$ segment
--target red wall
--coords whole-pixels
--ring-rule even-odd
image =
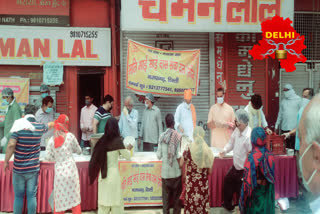
[[[113,111],[113,115],[117,116],[120,111],[120,72],[120,68],[117,64],[119,65],[120,57],[119,51],[120,45],[120,31],[116,32],[116,25],[120,27],[120,13],[119,8],[116,12],[116,2],[119,0],[70,0],[70,21],[71,27],[107,27],[111,28],[112,34],[111,39],[112,52],[111,56],[112,66],[106,68],[104,79],[104,95],[109,94],[115,99]],[[78,100],[79,102],[77,84],[74,82],[77,78],[77,67],[68,67],[66,70],[66,83],[67,91],[66,95],[68,99],[67,106],[68,115],[70,116],[71,129],[73,133],[78,134],[80,114],[78,106]]]
[[[294,1],[295,7],[294,11],[301,11],[320,12],[320,0],[296,0]]]
[[[95,0],[71,0],[70,7],[71,5],[70,16],[70,23],[72,27],[109,27],[110,23],[109,14],[109,1]]]

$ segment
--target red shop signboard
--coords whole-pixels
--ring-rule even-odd
[[[268,78],[267,73],[267,60],[253,60],[252,56],[248,52],[261,38],[261,33],[258,34],[254,33],[215,33],[215,85],[217,90],[220,87],[226,88],[226,102],[235,109],[242,108],[246,106],[250,100],[253,94],[259,94],[261,95],[264,107],[264,111],[267,112],[266,98]]]

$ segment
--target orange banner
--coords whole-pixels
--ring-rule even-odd
[[[127,88],[139,93],[152,93],[157,95],[170,96],[183,96],[185,89],[191,89],[193,94],[196,95],[198,90],[198,84],[200,64],[200,50],[170,51],[160,49],[148,46],[129,40],[128,43],[127,70],[127,80],[126,84]]]

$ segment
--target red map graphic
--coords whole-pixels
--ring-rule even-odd
[[[287,59],[279,59],[281,67],[287,71],[285,72],[292,72],[296,70],[295,63],[300,62],[304,62],[308,59],[301,53],[306,47],[304,43],[305,38],[296,32],[291,25],[292,21],[288,18],[284,20],[283,17],[275,16],[270,20],[266,20],[261,24],[262,28],[263,39],[259,41],[260,45],[256,45],[248,52],[254,57],[252,58],[261,60],[266,58],[269,56],[274,59],[277,48],[274,44],[278,44],[278,50],[287,50]],[[266,38],[266,32],[281,32],[282,35],[285,35],[285,32],[294,32],[294,38]],[[285,45],[278,43],[284,43]]]

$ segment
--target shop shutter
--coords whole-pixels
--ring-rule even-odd
[[[320,64],[316,64],[315,67],[315,69],[313,73],[313,86],[315,93],[320,93]]]
[[[195,106],[197,114],[197,124],[203,127],[206,131],[206,140],[209,144],[209,137],[210,133],[206,125],[209,110],[210,106],[209,93],[209,33],[168,33],[142,32],[122,32],[121,40],[121,105],[123,105],[124,98],[129,95],[133,97],[135,101],[135,107],[139,112],[139,132],[141,125],[141,120],[144,108],[144,104],[140,103],[136,97],[133,91],[126,89],[126,65],[128,38],[146,45],[155,47],[155,41],[173,41],[174,50],[180,50],[201,49],[200,76],[200,83],[198,91],[198,96],[193,98],[193,103]],[[162,97],[155,103],[161,110],[163,124],[165,128],[164,118],[166,114],[170,113],[174,114],[177,107],[183,100],[183,97]]]
[[[293,87],[297,95],[302,96],[302,91],[303,89],[308,87],[312,87],[310,83],[311,75],[311,73],[309,69],[307,69],[307,64],[301,63],[297,63],[296,65],[295,63],[296,69],[294,72],[287,72],[283,69],[280,69],[280,88],[279,86],[280,94],[280,102],[283,97],[283,90],[282,90],[285,84],[290,83]]]

